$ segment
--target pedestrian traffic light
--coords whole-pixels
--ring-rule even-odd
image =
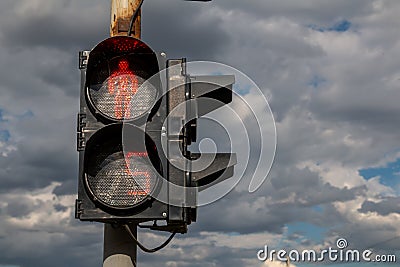
[[[101,42],[91,51],[80,53],[82,74],[81,95],[81,108],[78,118],[78,149],[80,153],[80,161],[78,198],[76,206],[76,217],[83,220],[106,222],[125,220],[147,221],[152,220],[165,220],[168,213],[168,205],[155,200],[154,195],[160,193],[163,174],[166,173],[167,165],[165,157],[161,155],[160,136],[162,116],[165,116],[158,98],[163,95],[161,81],[157,76],[159,72],[159,65],[158,58],[154,51],[141,41],[130,37],[114,37]],[[146,132],[146,124],[159,131]],[[152,76],[151,83],[147,82]]]
[[[186,233],[187,226],[196,220],[197,194],[201,186],[208,186],[233,175],[233,166],[237,162],[234,154],[194,154],[189,151],[190,144],[196,141],[197,123],[198,118],[232,101],[232,86],[235,76],[191,76],[187,73],[185,60],[166,60],[165,55],[156,53],[145,43],[132,37],[117,36],[107,39],[97,45],[93,50],[80,52],[81,85],[80,110],[78,117],[77,141],[79,154],[79,167],[78,198],[76,202],[76,218],[85,221],[122,224],[155,221],[149,228],[155,230]],[[198,164],[199,159],[207,164]],[[159,221],[164,221],[164,225],[158,225]]]

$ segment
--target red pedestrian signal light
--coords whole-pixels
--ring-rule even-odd
[[[86,97],[89,103],[89,107],[99,120],[117,122],[122,120],[129,121],[133,121],[148,115],[160,95],[159,86],[150,84],[144,82],[159,72],[157,58],[154,52],[145,44],[139,40],[128,37],[115,37],[105,40],[93,49],[90,54],[90,59],[87,67],[86,82]]]

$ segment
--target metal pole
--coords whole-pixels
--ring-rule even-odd
[[[129,235],[126,231],[122,226],[114,226],[106,223],[104,231],[104,246],[103,267],[137,267],[137,246]],[[137,225],[133,225],[129,228],[131,228],[132,232],[137,239]]]
[[[104,242],[103,267],[137,267],[137,245],[123,227],[105,224],[104,231]],[[111,12],[110,35],[111,37],[118,36],[126,36],[128,32],[131,18],[142,0],[111,0]],[[132,32],[134,37],[140,39],[141,37],[141,15],[139,12],[139,16],[134,24],[134,28]],[[138,225],[132,224],[130,227],[133,234],[137,239],[137,229]]]

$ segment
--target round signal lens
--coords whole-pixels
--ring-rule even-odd
[[[162,175],[162,168],[160,159],[158,155],[156,146],[150,136],[135,126],[128,124],[112,124],[101,129],[91,136],[87,143],[84,158],[84,185],[89,196],[100,208],[104,208],[109,211],[122,212],[133,212],[142,206],[147,205],[152,200],[152,196],[157,193],[160,187],[160,178]],[[123,134],[128,134],[131,138],[125,142],[122,140]]]
[[[93,86],[89,88],[89,97],[94,106],[100,113],[113,120],[134,120],[139,118],[148,113],[149,113],[157,98],[157,89],[149,83],[145,83],[145,80],[130,69],[129,62],[123,59],[118,62],[118,66],[104,82],[98,87]]]
[[[118,208],[120,209],[134,207],[147,199],[153,191],[156,185],[157,175],[146,160],[147,156],[147,153],[130,153],[124,157],[123,152],[117,152],[107,157],[100,165],[100,169],[95,177],[88,175],[87,180],[88,186],[94,196],[101,202],[113,208]]]

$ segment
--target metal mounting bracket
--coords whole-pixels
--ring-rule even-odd
[[[79,54],[79,69],[86,69],[89,57],[90,51],[80,51]]]

